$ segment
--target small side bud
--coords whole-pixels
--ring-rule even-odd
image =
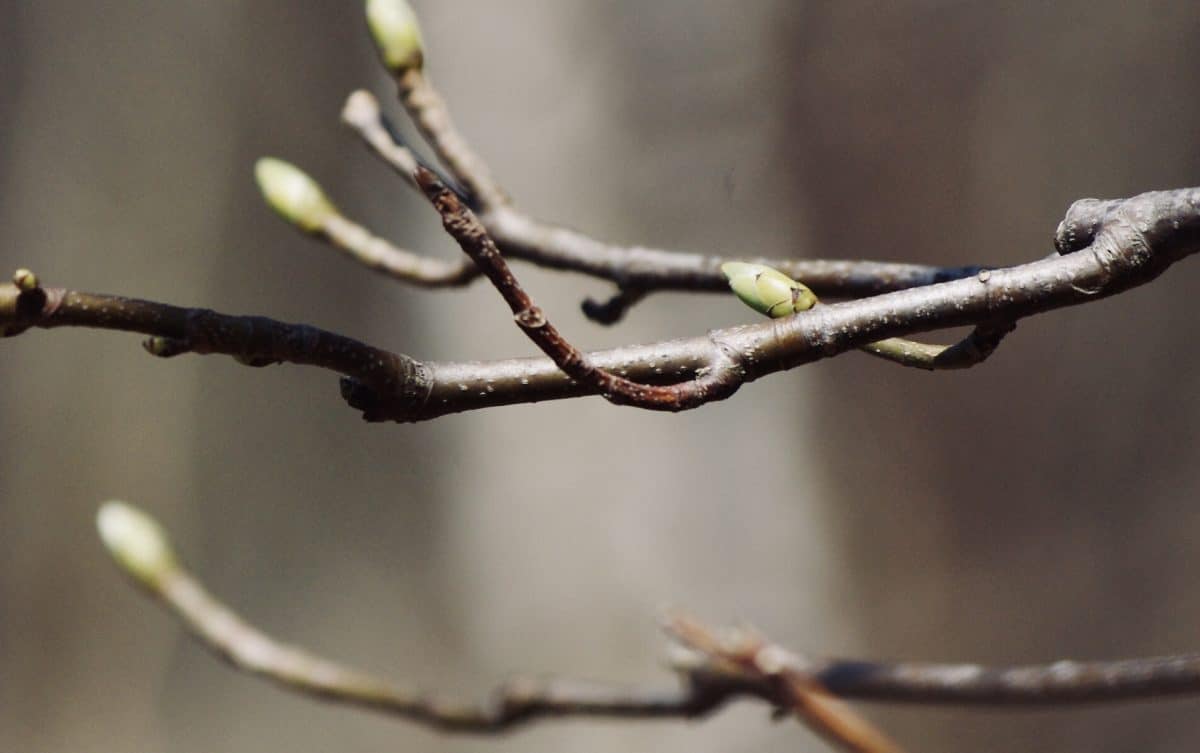
[[[398,74],[413,69],[420,69],[423,64],[423,40],[416,14],[406,0],[366,0],[366,13],[368,24],[380,55],[385,65],[391,72]]]
[[[149,353],[154,356],[162,358],[168,358],[190,352],[190,348],[187,342],[182,340],[158,336],[152,336],[142,342],[143,348]]]
[[[755,310],[774,318],[779,318],[810,309],[817,304],[817,298],[808,287],[765,265],[740,262],[727,262],[720,267],[729,281],[731,288],[742,301]]]
[[[97,517],[97,526],[102,542],[120,567],[142,585],[151,589],[156,589],[162,579],[177,567],[176,557],[164,531],[154,519],[140,510],[122,502],[110,501],[101,505]]]
[[[21,268],[16,270],[13,276],[13,284],[21,291],[26,292],[34,290],[39,287],[39,281],[36,275],[28,269]]]
[[[267,202],[281,217],[308,233],[315,233],[321,230],[326,220],[337,213],[336,209],[316,182],[304,172],[290,163],[274,158],[263,158],[256,161],[255,176],[260,189]]]

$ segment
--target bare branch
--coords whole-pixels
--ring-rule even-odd
[[[710,630],[695,620],[681,615],[674,615],[667,620],[667,631],[686,647],[698,652],[716,664],[744,674],[756,685],[773,687],[778,700],[812,730],[841,749],[850,753],[902,753],[901,749],[877,728],[843,702],[830,694],[811,673],[798,668],[795,663],[786,661],[791,655],[771,645],[757,633],[747,628],[731,631],[720,639]]]
[[[659,290],[726,292],[727,288],[719,267],[732,258],[605,243],[571,230],[542,223],[521,212],[506,199],[477,207],[479,218],[507,258],[526,260],[548,268],[579,272],[612,281],[622,289],[644,293]],[[984,268],[979,266],[945,267],[884,262],[807,259],[754,259],[746,260],[772,266],[813,288],[820,295],[836,298],[856,298],[973,276]],[[359,90],[350,95],[342,112],[342,120],[357,132],[367,145],[413,187],[417,187],[412,176],[420,161],[410,149],[396,139],[372,94]],[[441,99],[417,98],[404,100],[416,122],[425,124],[433,143],[466,143],[455,130]],[[584,308],[599,323],[615,323],[629,306],[632,296],[621,299],[621,308]],[[422,108],[436,100],[438,114],[427,114]],[[422,79],[422,87],[433,90],[427,80]]]
[[[983,362],[993,354],[1005,337],[1015,329],[1015,324],[1010,322],[998,322],[993,324],[979,325],[963,339],[951,345],[931,344],[900,338],[889,338],[863,346],[861,350],[866,353],[903,366],[927,370],[950,370],[970,368]]]
[[[481,703],[464,702],[429,695],[411,687],[402,686],[280,642],[250,624],[206,590],[202,584],[181,565],[164,531],[148,515],[124,503],[110,502],[102,506],[97,520],[102,539],[122,571],[170,612],[205,647],[237,669],[275,682],[285,689],[325,700],[396,715],[447,732],[498,733],[539,717],[590,716],[641,718],[694,717],[714,710],[725,701],[729,693],[685,682],[659,688],[626,687],[585,681],[517,677],[498,687]]]
[[[340,215],[333,215],[324,221],[320,234],[364,266],[400,280],[420,286],[435,288],[464,286],[479,277],[479,272],[471,262],[464,258],[453,262],[423,256],[398,248],[386,240],[372,234],[365,228]]]
[[[727,638],[693,620],[674,616],[665,627],[684,647],[673,653],[670,664],[680,677],[676,685],[633,686],[568,679],[516,678],[497,686],[482,703],[439,698],[284,644],[250,624],[214,596],[182,565],[166,534],[152,518],[125,503],[109,502],[102,506],[97,520],[102,540],[125,575],[174,615],[204,647],[244,672],[278,683],[284,689],[324,700],[391,714],[447,732],[498,733],[541,718],[594,717],[633,719],[685,719],[706,716],[738,698],[758,698],[778,710],[795,711],[820,732],[842,743],[848,751],[895,751],[837,698],[932,704],[1019,704],[1052,709],[1076,702],[1129,700],[1200,692],[1200,655],[1089,663],[1059,662],[1048,665],[1008,668],[967,665],[892,664],[802,657],[743,629],[727,632]]]
[[[303,233],[325,240],[365,266],[394,278],[423,287],[444,287],[465,285],[478,276],[478,271],[469,260],[461,257],[454,262],[425,257],[397,247],[344,216],[314,179],[292,164],[275,158],[261,158],[255,166],[256,179],[266,201],[276,213]]]
[[[430,83],[421,66],[413,66],[395,72],[394,78],[397,84],[399,99],[420,131],[437,155],[467,192],[469,199],[483,208],[502,206],[508,203],[508,198],[492,177],[484,161],[474,151],[454,126],[444,100]]]
[[[510,307],[516,322],[531,340],[567,375],[583,386],[601,394],[612,402],[656,410],[680,411],[732,394],[737,385],[734,361],[715,350],[702,373],[696,373],[694,378],[668,385],[654,385],[635,382],[597,367],[588,357],[563,337],[520,285],[487,232],[468,208],[428,170],[418,167],[416,174],[417,183],[442,216],[444,226],[483,273],[493,284]]]
[[[889,338],[862,346],[861,350],[872,356],[907,367],[935,370],[968,368],[985,360],[993,353],[1005,336],[1015,328],[1015,324],[1007,322],[977,326],[969,336],[953,346],[929,344],[902,338]],[[766,265],[741,262],[731,262],[721,266],[731,289],[740,300],[752,309],[775,319],[783,318],[810,310],[819,304],[819,300],[807,286]]]
[[[791,317],[711,332],[704,336],[588,353],[585,362],[612,375],[647,385],[677,384],[686,379],[711,380],[714,372],[729,380],[685,408],[728,396],[741,384],[888,338],[962,325],[998,327],[1038,313],[1094,301],[1149,282],[1179,260],[1200,250],[1200,188],[1147,193],[1123,201],[1083,250],[961,280],[818,307]],[[0,285],[0,333],[16,334],[30,327],[78,326],[139,332],[167,339],[152,343],[163,356],[181,352],[226,353],[252,365],[281,362],[315,365],[344,374],[343,395],[370,420],[422,421],[446,414],[497,406],[595,394],[595,388],[565,375],[551,358],[525,358],[488,362],[423,362],[304,325],[285,324],[260,317],[232,317],[201,309],[187,309],[145,301],[51,289],[21,290],[12,284]],[[1069,210],[1066,223],[1093,205],[1082,201]]]
[[[353,339],[306,325],[285,323],[257,316],[230,316],[206,309],[186,308],[150,301],[28,285],[23,288],[15,285],[0,285],[0,336],[14,336],[30,328],[82,327],[136,332],[152,336],[143,345],[151,354],[166,358],[185,353],[230,355],[245,365],[259,367],[281,362],[317,366],[343,374],[372,393],[391,396],[403,402],[426,400],[430,384],[426,366],[408,357],[378,349]]]

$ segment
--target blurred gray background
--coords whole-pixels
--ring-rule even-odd
[[[745,618],[790,647],[835,654],[1015,663],[1197,650],[1198,487],[1197,272],[1190,263],[1121,298],[1025,321],[993,360],[969,373],[912,373],[854,354],[750,385],[728,402],[675,417],[616,408],[596,399],[502,409],[411,426],[365,424],[340,401],[334,375],[291,366],[251,371],[225,358],[150,359],[133,336],[85,331],[36,331],[0,344],[0,747],[5,751],[722,751],[825,750],[810,734],[747,703],[701,723],[549,722],[497,740],[441,737],[399,721],[301,699],[225,668],[117,575],[93,535],[96,504],[116,496],[146,507],[172,530],[183,557],[220,596],[280,638],[434,689],[476,695],[511,672],[544,672],[622,681],[665,681],[655,617],[665,603],[685,607],[718,624]],[[1070,200],[1197,184],[1200,179],[1200,7],[1182,3],[803,2],[443,0],[420,2],[431,72],[466,132],[523,208],[611,239],[730,254],[859,257],[939,263],[1017,263],[1043,255]],[[351,89],[368,85],[390,104],[391,89],[376,67],[358,3],[0,1],[0,267],[32,266],[47,283],[311,322],[427,359],[491,358],[532,353],[492,290],[432,293],[392,285],[292,232],[260,205],[250,176],[254,158],[269,153],[298,162],[320,179],[347,212],[408,247],[448,257],[456,252],[428,209],[338,126],[337,111]],[[911,751],[1180,751],[1200,745],[1195,699],[1046,712],[867,707]],[[586,348],[663,338],[753,319],[732,297],[653,296],[613,331],[583,321],[576,304],[605,284],[521,267],[519,271],[562,328]]]

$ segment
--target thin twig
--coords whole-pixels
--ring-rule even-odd
[[[727,381],[706,396],[709,401],[726,396],[741,384],[885,339],[950,327],[1015,321],[1038,313],[1099,300],[1153,280],[1174,263],[1200,250],[1200,188],[1147,193],[1122,201],[1086,249],[960,280],[819,307],[787,318],[709,332],[704,336],[586,353],[586,361],[598,369],[638,383],[669,384],[718,373]],[[522,358],[488,362],[423,362],[304,325],[285,324],[260,317],[233,317],[206,310],[56,289],[21,290],[8,283],[0,286],[0,333],[16,334],[28,328],[72,326],[142,332],[166,340],[152,342],[152,350],[166,356],[181,352],[227,353],[253,365],[280,362],[316,365],[344,374],[343,396],[369,420],[421,421],[447,414],[490,407],[595,394],[595,388],[567,377],[551,358]],[[1066,223],[1092,205],[1083,201],[1068,212]],[[712,368],[732,360],[734,366]]]
[[[983,362],[993,354],[1005,337],[1016,328],[1013,322],[1001,322],[978,325],[963,339],[951,345],[932,344],[901,338],[889,338],[860,347],[860,351],[903,366],[927,370],[950,370],[970,368]]]
[[[426,140],[443,163],[467,192],[469,198],[483,209],[508,204],[508,198],[492,177],[486,164],[454,126],[444,100],[430,82],[420,65],[405,69],[394,76],[398,90],[399,99]]]
[[[642,295],[657,290],[727,292],[727,284],[719,266],[733,258],[605,243],[568,229],[552,226],[525,215],[506,199],[479,208],[479,219],[508,258],[525,260],[549,268],[578,272],[613,281],[623,290],[637,290]],[[835,298],[856,298],[974,276],[983,266],[945,267],[884,262],[807,259],[754,259],[747,260],[771,266],[806,284],[819,295]],[[342,112],[342,120],[359,134],[365,143],[414,188],[413,173],[421,162],[407,146],[396,140],[372,94],[359,90],[350,95]],[[432,134],[431,144],[466,143],[454,129],[440,96],[435,100],[417,98],[406,101],[414,118]],[[617,309],[585,308],[585,313],[599,312],[595,320],[601,323],[615,323]],[[431,116],[421,108],[436,100],[439,114]],[[632,297],[621,300],[623,314]]]
[[[476,265],[493,284],[509,306],[519,327],[568,376],[584,387],[599,393],[612,402],[656,410],[680,411],[727,396],[737,387],[734,374],[735,362],[728,357],[722,358],[719,349],[712,354],[703,373],[674,384],[658,385],[635,382],[607,371],[595,365],[590,358],[563,337],[518,282],[486,230],[469,209],[428,170],[418,166],[416,173],[417,183],[442,217],[444,227]]]
[[[517,677],[496,687],[483,702],[469,703],[432,695],[376,677],[279,641],[249,623],[214,596],[181,564],[164,530],[147,514],[120,501],[103,504],[97,520],[102,540],[123,572],[171,613],[205,647],[237,669],[275,682],[285,689],[325,700],[396,715],[447,732],[498,733],[540,717],[588,716],[641,718],[692,717],[710,712],[723,704],[730,692],[684,682],[659,688],[628,687],[583,681]]]
[[[541,718],[592,717],[632,719],[688,719],[706,716],[738,698],[757,698],[780,710],[796,711],[828,733],[862,741],[872,739],[858,724],[859,719],[835,698],[926,704],[1019,705],[1053,709],[1080,702],[1131,700],[1200,693],[1200,655],[1085,663],[1066,662],[1024,667],[890,663],[811,658],[796,654],[743,629],[726,632],[727,639],[696,621],[676,616],[665,627],[683,645],[671,654],[669,664],[680,680],[672,685],[640,686],[554,678],[515,678],[494,688],[481,703],[448,699],[394,683],[288,645],[248,623],[213,595],[181,564],[164,531],[143,512],[122,503],[106,503],[98,516],[102,539],[122,571],[178,619],[202,645],[240,670],[275,682],[287,690],[333,702],[391,714],[447,732],[498,733]],[[856,750],[889,750],[877,745]]]
[[[685,647],[701,654],[722,667],[731,666],[735,671],[743,673],[756,685],[770,686],[776,688],[776,697],[808,727],[840,749],[852,753],[903,753],[902,749],[876,727],[842,701],[831,695],[811,673],[799,669],[792,663],[785,661],[790,655],[771,645],[757,633],[747,628],[730,631],[720,638],[712,631],[694,619],[681,615],[672,615],[667,622],[667,631]]]
[[[606,325],[613,325],[622,320],[627,312],[648,295],[648,290],[624,287],[620,288],[607,300],[599,301],[589,297],[584,300],[581,305],[582,312],[590,319],[595,322]]]
[[[374,235],[364,227],[351,221],[338,213],[325,218],[318,234],[346,253],[361,264],[390,277],[423,287],[435,288],[464,286],[477,278],[480,274],[471,261],[463,257],[453,262],[424,256],[399,248],[382,238]]]

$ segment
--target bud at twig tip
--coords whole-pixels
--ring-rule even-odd
[[[313,233],[320,231],[326,220],[337,213],[336,209],[316,182],[300,169],[285,161],[269,157],[259,159],[255,167],[255,176],[260,189],[268,204],[283,218],[306,232]]]
[[[28,291],[35,290],[39,285],[39,281],[37,277],[33,272],[26,268],[21,268],[16,270],[13,276],[13,283],[21,291]]]
[[[155,520],[139,509],[119,501],[110,501],[101,505],[97,517],[97,526],[102,542],[122,569],[144,586],[154,589],[163,577],[175,569],[176,559],[166,534]]]
[[[367,124],[378,118],[379,111],[378,102],[370,92],[363,90],[357,90],[348,97],[341,113],[342,121],[348,124],[359,126]]]
[[[385,66],[394,73],[402,73],[411,69],[421,69],[423,62],[423,44],[421,32],[415,12],[406,0],[366,0],[366,14],[369,27]]]

